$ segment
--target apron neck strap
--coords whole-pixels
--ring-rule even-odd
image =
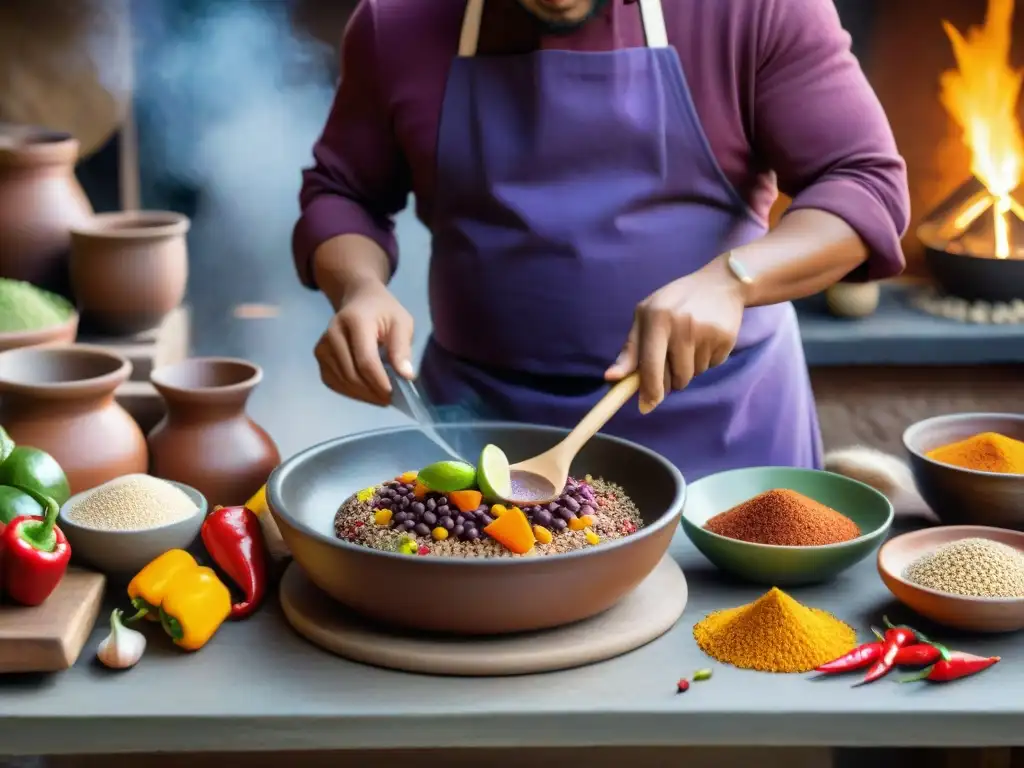
[[[668,39],[662,4],[662,0],[638,0],[642,25],[647,46],[653,48],[661,48],[668,47]],[[485,0],[467,0],[461,31],[459,46],[459,57],[474,57],[477,53],[479,43]]]

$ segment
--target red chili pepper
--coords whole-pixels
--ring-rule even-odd
[[[15,486],[37,500],[46,511],[45,516],[21,516],[14,519],[4,527],[0,548],[3,552],[3,584],[6,595],[16,602],[26,606],[37,606],[43,603],[59,585],[67,570],[71,555],[71,548],[64,534],[56,525],[59,508],[54,500],[31,489]]]
[[[887,629],[884,636],[884,647],[881,656],[868,671],[860,684],[868,684],[886,675],[893,667],[900,648],[915,643],[919,640],[925,640],[924,636],[919,637],[915,631],[908,627],[892,625],[887,618],[883,617]]]
[[[825,674],[836,674],[861,669],[875,662],[882,656],[885,646],[884,642],[873,642],[859,646],[845,655],[818,667],[815,671]],[[941,656],[941,651],[935,645],[927,643],[920,643],[899,648],[896,655],[893,666],[908,667],[922,667],[936,662]]]
[[[256,514],[244,506],[232,507],[217,506],[204,520],[201,531],[204,546],[216,564],[244,592],[244,600],[232,606],[231,617],[237,619],[249,616],[260,606],[266,594],[268,575],[265,545],[261,526]]]
[[[1000,661],[1001,657],[982,657],[960,652],[952,652],[934,664],[916,675],[904,679],[899,682],[913,682],[923,680],[935,682],[948,682],[974,675],[992,666]]]
[[[833,674],[860,669],[874,662],[882,655],[883,643],[879,642],[873,642],[859,646],[843,656],[818,667],[815,671],[827,674]]]
[[[942,656],[942,651],[937,645],[930,643],[919,643],[900,648],[895,659],[894,666],[905,667],[923,667],[937,662]]]

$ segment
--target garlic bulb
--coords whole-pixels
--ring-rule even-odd
[[[124,626],[122,622],[123,611],[116,609],[112,612],[110,621],[111,627],[110,633],[100,644],[97,651],[97,657],[100,662],[111,669],[127,669],[133,667],[141,659],[146,647],[146,638],[141,632]]]

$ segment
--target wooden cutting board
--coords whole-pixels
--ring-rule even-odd
[[[30,608],[0,603],[0,673],[54,672],[68,669],[74,664],[93,628],[102,604],[105,582],[103,574],[73,569],[68,572],[55,592],[41,606]]]

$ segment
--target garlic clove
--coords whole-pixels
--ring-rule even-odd
[[[107,667],[113,669],[127,669],[133,667],[141,659],[146,647],[146,638],[141,632],[127,627],[122,622],[123,611],[116,609],[111,614],[110,624],[111,628],[110,634],[99,644],[97,651],[97,659]]]

